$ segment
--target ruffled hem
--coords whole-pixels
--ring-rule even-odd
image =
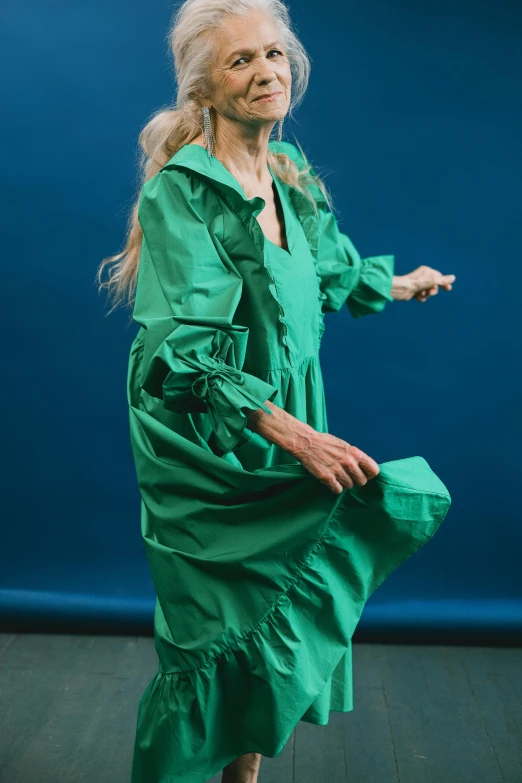
[[[336,498],[319,539],[315,542],[286,590],[276,600],[257,624],[227,647],[208,657],[202,665],[176,672],[159,671],[147,687],[139,706],[131,783],[203,783],[244,752],[257,752],[270,758],[281,753],[298,721],[325,723],[322,713],[310,709],[328,688],[333,672],[350,649],[351,639],[366,601],[387,577],[435,534],[448,511],[451,500],[447,489],[421,456],[381,464],[379,475],[363,486],[344,491]],[[327,697],[324,703],[328,709],[351,710],[351,698],[336,708]],[[156,622],[161,623],[161,610],[158,604]]]

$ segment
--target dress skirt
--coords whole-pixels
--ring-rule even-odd
[[[348,711],[353,709],[351,639],[367,600],[390,574],[434,535],[449,509],[450,497],[446,488],[421,456],[380,463],[380,473],[365,484],[334,494],[298,464],[282,464],[250,471],[204,450],[131,405],[132,427],[141,461],[147,453],[150,470],[141,469],[142,533],[157,595],[153,627],[160,668],[144,692],[139,705],[131,783],[203,783],[240,755],[255,751],[272,758],[282,750],[299,720],[326,725],[330,710]]]

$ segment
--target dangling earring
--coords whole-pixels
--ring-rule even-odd
[[[206,146],[208,153],[209,161],[212,165],[212,158],[214,155],[215,142],[215,138],[211,124],[210,119],[210,112],[207,106],[202,107],[203,116],[204,132],[206,142]]]
[[[278,130],[277,141],[280,142],[282,141],[282,137],[283,125],[284,119],[282,119],[278,121]]]

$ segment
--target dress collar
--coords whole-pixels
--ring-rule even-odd
[[[163,168],[177,167],[191,170],[210,180],[221,189],[229,192],[232,191],[244,201],[255,209],[265,203],[261,197],[255,197],[248,199],[243,189],[238,181],[219,159],[215,158],[210,162],[206,148],[198,144],[189,143],[182,146],[168,161]],[[278,142],[272,141],[268,144],[269,151],[277,151]]]
[[[193,171],[221,190],[240,209],[245,209],[248,213],[261,212],[266,203],[264,199],[258,196],[248,199],[243,189],[238,181],[219,159],[215,158],[210,162],[206,148],[198,144],[189,143],[182,146],[167,162],[162,168],[179,168]],[[308,199],[295,188],[289,188],[289,195],[297,212],[303,214],[313,213],[312,207]],[[284,152],[299,166],[299,161],[296,157],[296,148],[290,143],[273,140],[268,142],[268,149],[272,152]],[[317,186],[311,185],[311,191],[317,203],[324,202],[323,194]],[[275,180],[275,174],[270,170],[272,175]]]

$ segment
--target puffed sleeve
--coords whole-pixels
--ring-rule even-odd
[[[382,311],[387,302],[394,301],[391,292],[395,260],[394,255],[383,255],[362,258],[347,235],[341,232],[334,214],[329,210],[323,195],[318,186],[312,185],[310,189],[318,208],[319,216],[311,215],[305,201],[299,200],[308,214],[304,220],[312,252],[316,261],[316,270],[321,291],[322,307],[323,312],[338,311],[345,303],[354,318]],[[287,153],[300,169],[304,167],[306,163],[300,150],[289,142],[283,142],[280,149]]]
[[[349,237],[340,231],[335,216],[319,203],[318,234],[316,265],[320,288],[324,296],[322,307],[324,312],[340,310],[345,302],[353,318],[383,311],[387,301],[394,301],[391,292],[395,260],[394,255],[384,255],[361,258]]]
[[[214,231],[210,230],[201,213],[208,212],[208,194],[205,184],[175,170],[165,168],[144,185],[137,214],[144,234],[133,318],[146,329],[146,354],[141,386],[149,395],[161,399],[166,409],[177,413],[208,412],[213,429],[209,445],[217,454],[228,453],[244,440],[247,421],[244,409],[272,411],[263,403],[276,397],[278,389],[260,378],[242,371],[248,339],[248,327],[234,322],[234,315],[241,296],[242,278],[231,264]],[[211,228],[219,228],[220,216],[216,213]]]

